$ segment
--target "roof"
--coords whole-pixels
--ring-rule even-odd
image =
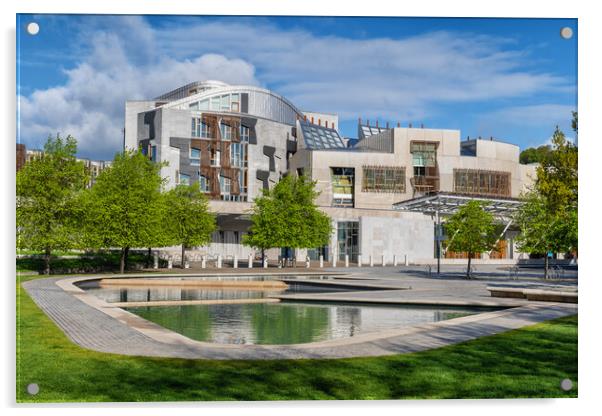
[[[337,149],[348,149],[344,141],[335,129],[313,124],[303,120],[300,120],[300,124],[304,139],[305,147],[312,150],[319,150],[324,149],[328,150]]]

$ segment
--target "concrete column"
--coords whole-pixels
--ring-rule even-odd
[[[358,254],[357,265],[359,267],[363,266],[362,265],[362,258],[361,254]]]
[[[173,260],[172,256],[169,256],[168,259],[168,264],[167,268],[169,269],[172,269],[173,267]]]
[[[158,253],[156,252],[154,252],[153,257],[153,269],[158,269],[159,267],[159,262]]]
[[[253,266],[253,256],[254,255],[250,254],[248,256],[248,267],[250,270]]]
[[[382,267],[385,267],[386,265],[386,259],[384,253],[382,256]]]
[[[345,268],[348,268],[349,266],[349,256],[347,253],[345,256]]]
[[[263,268],[268,268],[268,258],[266,255],[264,258],[263,264]]]
[[[237,269],[238,267],[238,258],[235,254],[233,262],[233,268]]]
[[[204,254],[201,259],[201,268],[204,269],[205,269],[207,265],[206,264],[206,257]]]
[[[218,255],[217,260],[217,268],[222,268],[222,259],[221,255]]]
[[[332,268],[337,267],[337,256],[333,255],[332,258]]]
[[[373,257],[372,253],[369,257],[369,263],[370,267],[373,267],[374,263],[373,262]]]
[[[320,255],[319,258],[319,267],[322,268],[323,268],[324,264],[323,264],[324,262],[323,255]]]
[[[393,266],[397,266],[397,255],[394,255],[393,258]]]

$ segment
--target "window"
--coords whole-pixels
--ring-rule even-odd
[[[511,195],[510,181],[511,175],[509,172],[494,171],[471,169],[454,169],[454,192],[466,194],[489,196],[496,196],[507,197]]]
[[[179,183],[182,185],[189,185],[190,183],[190,176],[182,173],[180,173],[179,176]]]
[[[196,148],[190,148],[190,164],[193,166],[200,166],[201,154],[201,150]]]
[[[222,140],[227,141],[231,141],[232,139],[232,127],[229,125],[225,123],[221,122],[220,124],[220,128],[222,139]]]
[[[239,143],[232,143],[230,150],[230,162],[232,166],[241,168],[246,166],[246,145]]]
[[[201,110],[209,110],[209,99],[205,99],[198,102],[198,109]]]
[[[222,153],[218,150],[212,150],[211,153],[211,166],[220,166],[221,154]]]
[[[331,180],[333,197],[332,204],[333,206],[346,207],[354,207],[354,199],[353,195],[354,191],[354,168],[334,167],[331,170]]]
[[[156,162],[157,160],[157,153],[156,146],[151,146],[151,161]]]
[[[220,109],[220,97],[218,96],[214,97],[211,97],[210,102],[210,109],[215,111],[219,111]]]
[[[223,176],[220,176],[220,192],[223,194],[230,194],[231,190],[231,179]]]
[[[211,138],[211,128],[210,130],[211,125],[200,118],[196,117],[192,119],[191,132],[191,136],[194,137]]]
[[[240,111],[239,108],[240,98],[239,94],[232,94],[231,97],[231,111],[235,112],[239,112]]]
[[[405,193],[405,167],[363,166],[363,173],[362,192],[377,192],[400,193]]]
[[[205,192],[205,193],[210,191],[209,189],[209,185],[207,177],[204,176],[199,174],[199,187],[201,192]]]
[[[412,142],[410,146],[410,151],[412,155],[413,167],[417,167],[421,168],[426,167],[436,167],[436,153],[437,145],[436,143],[418,142]],[[418,172],[423,172],[419,168]]]
[[[249,127],[242,125],[240,127],[240,141],[243,142],[248,143],[249,141],[250,130]]]
[[[229,95],[224,95],[220,97],[220,110],[225,111],[230,111],[230,95],[228,94]]]

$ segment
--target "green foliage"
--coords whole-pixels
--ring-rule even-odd
[[[77,225],[77,217],[81,213],[77,200],[78,196],[83,190],[88,179],[83,162],[76,161],[77,141],[70,136],[63,140],[58,134],[55,138],[49,137],[42,155],[25,164],[16,177],[16,207],[17,247],[45,252],[47,260],[46,273],[50,273],[49,262],[51,253],[56,250],[63,250],[80,247],[80,236]]]
[[[552,150],[549,157],[537,168],[537,177],[532,189],[522,197],[525,202],[514,218],[522,231],[517,239],[518,246],[521,250],[532,253],[547,254],[547,252],[566,252],[578,249],[578,148],[566,140],[564,135],[557,127],[552,140]],[[574,120],[576,130],[576,113]]]
[[[569,317],[428,351],[382,357],[322,360],[192,360],[129,356],[96,352],[79,347],[69,340],[35,304],[18,284],[16,390],[17,402],[67,402],[98,401],[107,402],[231,400],[367,400],[461,398],[574,397],[578,396],[577,316]],[[574,388],[569,391],[560,390],[559,383],[564,377],[573,380]],[[40,384],[40,393],[34,396],[27,394],[26,386],[33,382]]]
[[[264,190],[262,196],[255,199],[255,204],[251,218],[252,224],[250,228],[250,233],[243,238],[243,244],[263,249],[278,247],[303,248],[310,248],[322,246],[328,243],[332,229],[329,217],[318,209],[314,202],[318,194],[315,190],[315,183],[302,176],[287,175],[281,179],[272,190]]]
[[[166,242],[165,229],[162,224],[163,202],[160,194],[163,181],[160,175],[161,165],[154,163],[138,151],[127,151],[116,155],[111,167],[102,171],[98,177],[94,186],[87,192],[81,203],[86,209],[86,215],[82,225],[85,232],[88,247],[97,248],[120,247],[123,253],[121,271],[124,271],[128,253],[130,247],[149,247],[158,246]]]
[[[551,145],[543,145],[536,148],[532,147],[533,148],[528,148],[524,150],[520,153],[520,163],[524,164],[537,163],[541,163],[549,158],[551,151]]]
[[[472,255],[493,249],[496,238],[496,228],[493,216],[484,210],[480,201],[471,201],[461,207],[443,225],[447,235],[450,237],[447,249],[459,252],[466,252]]]
[[[209,212],[207,199],[197,186],[191,185],[180,185],[164,194],[164,200],[165,208],[163,225],[166,229],[172,245],[183,244],[183,255],[185,247],[200,246],[205,244],[211,241],[211,235],[216,227],[215,219],[214,215]]]

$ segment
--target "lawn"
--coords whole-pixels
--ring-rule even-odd
[[[384,357],[325,360],[226,361],[147,358],[100,353],[83,349],[72,343],[34,303],[19,285],[17,291],[17,401],[22,402],[144,401],[253,400],[401,399],[547,397],[577,397],[577,315],[455,345],[424,352]],[[25,392],[28,383],[37,383],[41,389],[38,395],[32,397]],[[574,389],[565,393],[559,386],[564,377],[573,380]]]

